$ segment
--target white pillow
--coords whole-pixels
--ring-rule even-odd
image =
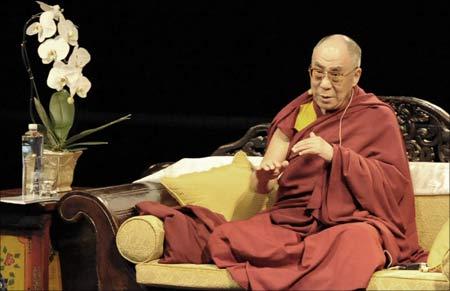
[[[189,173],[196,172],[201,172],[206,171],[214,167],[218,167],[226,165],[231,163],[233,159],[233,156],[208,156],[210,157],[194,158],[184,158],[161,170],[133,182],[134,183],[152,182],[156,183],[160,183],[160,179],[165,176],[174,177]],[[262,160],[262,157],[252,156],[248,156],[249,161],[251,162],[253,166],[258,166]]]

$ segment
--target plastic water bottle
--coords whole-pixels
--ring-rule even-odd
[[[39,195],[40,189],[40,178],[42,166],[43,145],[44,141],[43,135],[38,130],[37,124],[28,124],[28,130],[22,137],[22,195],[25,199],[28,198],[34,198],[35,195]]]

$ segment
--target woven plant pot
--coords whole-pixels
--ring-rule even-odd
[[[70,152],[55,152],[44,150],[42,162],[42,170],[41,179],[51,179],[55,181],[53,188],[56,192],[64,192],[72,190],[71,186],[73,181],[74,173],[75,169],[78,159],[82,153],[82,151]],[[28,188],[32,188],[32,175],[31,171],[34,167],[35,160],[32,158],[26,161],[28,172],[27,170],[26,187]]]

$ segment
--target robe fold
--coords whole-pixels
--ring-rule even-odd
[[[291,139],[287,158],[289,165],[278,180],[279,187],[277,200],[271,209],[262,212],[247,220],[227,222],[221,216],[199,206],[190,206],[171,208],[157,203],[145,202],[136,205],[141,214],[153,214],[163,219],[166,235],[164,256],[161,261],[175,263],[213,263],[222,268],[227,268],[233,279],[246,289],[257,290],[353,290],[366,287],[373,272],[389,265],[421,261],[426,261],[427,253],[419,246],[415,220],[414,197],[404,142],[393,110],[374,95],[365,93],[361,88],[355,87],[352,101],[343,117],[344,109],[323,114],[316,107],[317,119],[299,131],[293,127],[301,105],[312,100],[306,92],[284,107],[273,119],[268,136],[269,141],[277,127]],[[333,146],[333,159],[329,164],[317,155],[295,155],[289,149],[299,141],[308,137],[312,131]]]

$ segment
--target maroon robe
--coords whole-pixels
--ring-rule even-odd
[[[304,93],[281,110],[273,120],[269,133],[269,141],[277,127],[291,139],[290,148],[313,132],[331,144],[334,151],[332,163],[327,163],[316,155],[288,155],[289,165],[279,179],[278,199],[272,208],[247,220],[226,223],[223,217],[199,206],[188,206],[174,209],[152,202],[141,202],[137,206],[141,214],[153,214],[165,220],[166,238],[164,256],[161,262],[176,263],[214,263],[221,268],[227,268],[231,275],[243,288],[257,290],[329,290],[333,289],[350,290],[366,287],[373,273],[387,265],[420,261],[426,261],[427,253],[419,247],[415,219],[414,197],[404,143],[394,111],[372,94],[367,94],[360,88],[356,86],[353,99],[340,125],[340,119],[344,110],[322,114],[317,109],[318,119],[297,133],[294,127],[300,104],[311,101],[311,97]],[[339,125],[342,130],[341,146],[339,139]]]

